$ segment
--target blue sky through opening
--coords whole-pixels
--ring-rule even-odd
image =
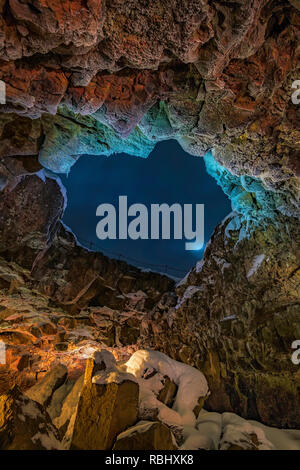
[[[187,272],[203,255],[203,249],[199,251],[185,251],[185,240],[145,240],[110,240],[100,241],[96,235],[96,226],[99,220],[96,216],[96,208],[103,203],[111,203],[118,209],[118,197],[124,195],[128,197],[128,206],[135,203],[141,203],[147,206],[149,214],[151,204],[173,203],[188,204],[205,204],[205,241],[208,241],[215,227],[231,210],[231,203],[213,178],[207,174],[203,158],[194,157],[184,152],[176,141],[172,140],[157,144],[154,150],[147,159],[120,154],[108,157],[96,156],[82,156],[74,166],[68,176],[62,176],[62,181],[66,188],[68,197],[68,203],[63,220],[79,238],[95,243],[99,249],[107,250],[148,263],[160,265],[167,265]],[[183,277],[178,270],[177,277]],[[176,277],[176,272],[169,271]],[[195,207],[193,215],[195,222]]]

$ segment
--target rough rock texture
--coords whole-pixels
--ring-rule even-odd
[[[239,238],[243,224],[238,214],[234,213],[219,225],[206,249],[204,257],[178,286],[175,292],[169,294],[143,323],[142,344],[164,351],[169,356],[197,367],[204,372],[212,392],[205,405],[216,411],[234,411],[246,417],[272,425],[287,427],[298,427],[300,422],[299,403],[300,378],[299,367],[291,362],[292,342],[300,336],[299,307],[299,236],[298,223],[288,218],[276,226],[269,225],[267,229],[256,229],[243,239]]]
[[[124,432],[118,435],[116,442],[112,450],[146,450],[177,450],[176,441],[169,428],[162,423],[158,422],[153,422],[141,421],[131,428],[129,428]]]
[[[58,264],[52,264],[48,277],[42,277],[40,281],[27,269],[13,261],[9,262],[0,257],[0,339],[6,343],[6,365],[0,365],[0,393],[6,392],[15,382],[23,389],[27,389],[59,362],[65,364],[74,379],[83,373],[85,361],[90,352],[99,348],[111,349],[119,360],[128,359],[129,355],[136,350],[136,344],[139,334],[141,321],[145,315],[162,295],[164,290],[169,290],[174,283],[165,277],[149,273],[143,273],[144,278],[138,279],[139,270],[132,268],[129,276],[129,266],[109,259],[100,254],[90,253],[82,248],[77,247],[80,254],[78,268],[71,273],[62,265],[57,270]],[[86,263],[84,254],[95,261],[95,270],[102,267],[106,281],[99,282],[87,296],[77,295],[77,291],[84,291],[85,279],[78,276],[81,263],[90,271],[90,277],[94,274],[91,263]],[[55,293],[61,288],[65,292],[73,292],[75,299],[70,305],[66,305],[62,294],[56,297]],[[66,239],[63,246],[66,251],[65,262],[72,259],[72,250],[75,245],[74,240],[69,246]],[[22,253],[28,257],[28,250],[19,247],[19,255],[23,260]],[[134,291],[135,284],[149,293]],[[44,288],[48,285],[48,291]]]
[[[41,405],[22,394],[16,385],[9,393],[0,396],[0,450],[45,450],[60,449],[59,435],[56,429],[52,424],[49,416]]]
[[[231,2],[200,0],[177,1],[69,0],[61,3],[37,0],[0,0],[0,79],[6,83],[6,104],[0,105],[0,253],[6,261],[1,261],[1,338],[15,349],[8,352],[16,370],[31,368],[32,352],[39,350],[43,357],[50,342],[56,352],[49,350],[45,364],[84,341],[104,341],[108,346],[131,344],[137,339],[137,325],[147,311],[150,317],[143,324],[143,344],[150,345],[205,370],[212,391],[210,407],[219,410],[234,410],[245,416],[282,426],[299,426],[299,369],[290,362],[290,343],[299,337],[299,239],[299,164],[300,146],[299,107],[292,102],[293,82],[299,79],[300,27],[299,0],[250,0]],[[121,151],[146,158],[158,141],[175,138],[188,153],[206,157],[207,168],[231,199],[237,215],[218,227],[202,262],[173,293],[172,282],[160,276],[146,273],[77,246],[75,238],[59,223],[65,202],[59,184],[40,171],[42,166],[55,172],[68,172],[81,154],[108,155]],[[131,293],[145,292],[137,305],[130,305]],[[28,320],[28,310],[37,321]]]
[[[8,187],[0,193],[0,252],[15,252],[24,248],[31,250],[33,256],[47,248],[53,239],[59,221],[62,216],[64,207],[64,197],[56,181],[52,179],[48,179],[44,182],[38,175],[16,178],[14,188]]]
[[[189,153],[202,156],[212,147],[216,159],[234,173],[260,177],[265,185],[285,192],[291,202],[299,197],[299,144],[299,122],[296,105],[291,102],[293,80],[297,80],[299,67],[300,19],[298,2],[257,0],[230,3],[189,0],[185,2],[173,0],[167,4],[158,0],[154,2],[142,1],[66,1],[63,5],[35,0],[1,2],[0,77],[7,85],[7,104],[1,106],[0,154],[4,156],[27,155],[38,157],[43,165],[56,171],[67,171],[80,154],[110,154],[121,149],[137,155],[147,155],[157,141],[174,137]]]
[[[43,178],[42,174],[30,174],[38,171],[36,167],[25,167],[23,160],[7,158],[5,167],[9,176],[7,186],[0,194],[0,336],[7,346],[7,365],[0,365],[0,390],[5,393],[15,381],[24,389],[32,386],[38,375],[43,373],[58,359],[74,371],[75,377],[82,374],[88,348],[114,347],[118,357],[128,358],[128,353],[134,351],[142,318],[174,284],[168,277],[153,273],[144,273],[126,263],[110,259],[100,253],[92,252],[77,245],[76,239],[60,222],[65,204],[65,198],[60,184],[52,178]]]
[[[110,367],[103,362],[90,358],[87,362],[83,386],[80,396],[76,412],[71,440],[70,448],[74,450],[107,450],[111,448],[117,435],[132,425],[137,421],[138,410],[139,388],[134,376],[127,375],[123,377],[118,375],[112,368],[110,373]],[[111,355],[110,361],[115,362],[115,358]]]
[[[197,423],[198,436],[194,434],[190,436],[180,448],[180,450],[249,450],[253,451],[262,450],[295,450],[299,448],[299,440],[300,436],[299,431],[282,429],[278,429],[266,426],[256,421],[248,421],[233,413],[225,413],[221,414],[214,412],[209,412],[202,410]]]
[[[128,387],[126,393],[129,405],[126,409],[117,402],[115,404],[109,403],[100,409],[100,415],[95,415],[95,421],[90,419],[94,412],[93,404],[98,406],[101,399],[104,405],[106,393],[111,384],[118,385],[124,391],[123,385],[129,381],[135,380],[139,374],[138,369],[131,376],[133,355],[127,363],[121,362],[117,363],[111,353],[104,350],[96,352],[87,362],[85,374],[74,383],[69,374],[64,384],[53,393],[48,410],[52,410],[52,422],[62,425],[58,432],[53,425],[45,407],[30,399],[15,386],[7,393],[0,396],[0,449],[45,450],[69,450],[74,433],[74,423],[83,411],[82,405],[94,387],[105,387],[106,392],[97,397],[93,396],[93,403],[85,411],[87,419],[81,419],[81,427],[77,435],[84,448],[97,448],[103,445],[103,439],[107,434],[107,422],[101,419],[103,412],[113,411],[110,422],[110,433],[114,435],[123,426],[122,432],[105,443],[115,450],[177,450],[187,451],[194,450],[300,450],[300,431],[294,430],[272,428],[255,421],[246,420],[233,413],[219,413],[202,410],[197,418],[190,420],[186,413],[187,407],[183,413],[184,421],[181,427],[176,419],[176,407],[172,409],[171,403],[165,410],[167,412],[151,421],[139,421],[135,424],[130,420],[123,418],[131,413],[137,416],[137,391],[142,394],[141,381],[134,382],[135,387]],[[38,385],[41,397],[47,395],[49,390],[49,375],[47,380],[41,380]],[[199,375],[199,372],[188,366],[183,366],[191,380],[185,384],[193,384],[192,374]],[[171,376],[176,362],[168,359],[169,368],[165,371]],[[86,435],[90,436],[90,445],[85,444]],[[150,398],[149,405],[155,407],[155,403]],[[56,369],[65,370],[61,363]],[[164,355],[159,353],[162,360]]]
[[[118,309],[128,305],[150,308],[159,300],[161,294],[172,288],[174,283],[167,277],[152,273],[146,273],[123,262],[113,260],[99,253],[93,252],[78,246],[75,236],[60,223],[66,201],[65,196],[59,182],[51,178],[44,178],[42,174],[26,175],[22,174],[13,177],[9,187],[0,193],[0,252],[7,258],[15,261],[25,268],[30,269],[40,292],[65,306],[66,310],[74,310],[87,305],[94,299],[94,306],[104,306]],[[144,300],[133,302],[129,294],[140,291]]]
[[[52,418],[54,424],[57,428],[60,434],[60,436],[64,438],[64,442],[69,443],[72,438],[73,431],[74,427],[74,418],[76,415],[77,408],[80,396],[84,381],[84,375],[81,375],[73,385],[69,393],[65,398],[65,399],[60,401],[61,408],[60,413],[58,416]],[[57,391],[61,390],[62,386],[59,390]]]

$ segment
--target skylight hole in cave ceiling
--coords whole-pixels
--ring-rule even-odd
[[[118,197],[124,195],[128,197],[128,206],[135,203],[145,204],[150,215],[150,204],[185,204],[193,204],[193,223],[195,223],[195,204],[205,204],[205,245],[209,239],[215,227],[231,210],[231,202],[216,182],[206,171],[204,158],[188,155],[174,139],[157,144],[148,158],[135,157],[122,153],[108,157],[83,155],[72,168],[68,175],[60,175],[66,189],[68,201],[63,220],[85,247],[102,251],[110,257],[119,257],[139,267],[150,268],[153,263],[153,270],[164,270],[168,265],[169,274],[179,278],[194,265],[196,261],[202,258],[204,250],[190,251],[185,250],[185,240],[174,240],[172,227],[170,240],[98,240],[96,233],[96,226],[100,219],[96,215],[96,208],[103,203],[111,203],[118,211]],[[172,270],[172,266],[178,270]]]

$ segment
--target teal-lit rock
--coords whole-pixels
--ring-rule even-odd
[[[70,169],[80,156],[85,154],[98,156],[101,155],[108,156],[118,152],[145,158],[150,154],[156,144],[146,137],[139,128],[135,128],[133,132],[125,139],[121,138],[115,131],[92,116],[87,116],[75,115],[63,108],[56,116],[44,115],[42,119],[43,126],[46,137],[39,155],[39,162],[46,168],[56,173],[68,173]]]
[[[286,193],[268,190],[260,179],[250,176],[235,176],[227,169],[218,163],[214,158],[211,151],[204,156],[207,171],[216,181],[221,187],[224,192],[231,200],[233,210],[240,214],[243,220],[249,222],[255,226],[260,225],[266,225],[275,221],[282,215],[291,215],[289,207],[291,201]]]

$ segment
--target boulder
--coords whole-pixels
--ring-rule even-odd
[[[63,404],[67,397],[70,393],[73,388],[74,384],[73,382],[67,380],[64,384],[59,387],[53,394],[50,405],[48,406],[47,411],[49,415],[53,422],[54,424],[54,419],[59,417],[62,411]]]
[[[299,305],[300,286],[299,255],[299,223],[284,219],[285,226],[278,221],[276,227],[269,225],[263,228],[257,228],[248,236],[243,237],[244,223],[234,211],[226,220],[217,227],[202,259],[183,281],[177,285],[177,308],[168,308],[168,316],[159,305],[143,322],[139,345],[165,352],[172,358],[202,370],[207,379],[211,393],[205,405],[208,410],[236,412],[245,418],[259,420],[268,426],[298,428],[300,420],[299,395],[300,379],[298,368],[291,361],[293,340],[300,338]]]
[[[0,450],[43,450],[62,449],[58,433],[56,429],[52,424],[48,414],[41,405],[25,396],[16,385],[7,393],[0,396]]]
[[[198,402],[198,404],[194,407],[193,412],[196,418],[198,418],[200,412],[203,408],[204,404],[206,400],[209,396],[209,394],[203,397],[199,397]]]
[[[173,404],[175,399],[178,388],[178,387],[168,376],[164,376],[164,385],[162,389],[160,391],[157,398],[160,401],[166,405],[170,407],[172,407]]]
[[[300,0],[289,0],[292,5],[297,9],[300,10]]]
[[[63,213],[65,201],[59,184],[53,179],[47,178],[43,179],[36,175],[31,176],[25,176],[17,180],[15,187],[9,191],[1,191],[0,196],[0,252],[14,253],[17,258],[19,252],[22,260],[27,267],[31,268],[35,260],[38,253],[47,248],[50,242],[53,238],[58,227],[58,222]]]
[[[62,364],[59,364],[49,371],[43,378],[43,379],[30,389],[26,391],[26,395],[31,399],[39,403],[43,406],[47,407],[50,403],[53,395],[56,390],[64,383],[67,377],[68,372],[67,367]]]
[[[300,450],[300,430],[291,430],[266,426],[259,422],[252,420],[246,420],[239,416],[233,413],[222,413],[222,431],[220,434],[219,450],[273,450]]]
[[[88,359],[87,362],[83,387],[80,395],[70,446],[71,450],[104,450],[111,449],[117,436],[137,421],[138,411],[139,388],[134,376],[130,374],[120,371],[117,367],[113,355],[107,351],[95,353],[94,358]]]
[[[128,429],[119,435],[118,434],[117,440],[113,448],[115,450],[176,450],[177,447],[175,439],[169,428],[161,422],[141,421],[134,426]]]

